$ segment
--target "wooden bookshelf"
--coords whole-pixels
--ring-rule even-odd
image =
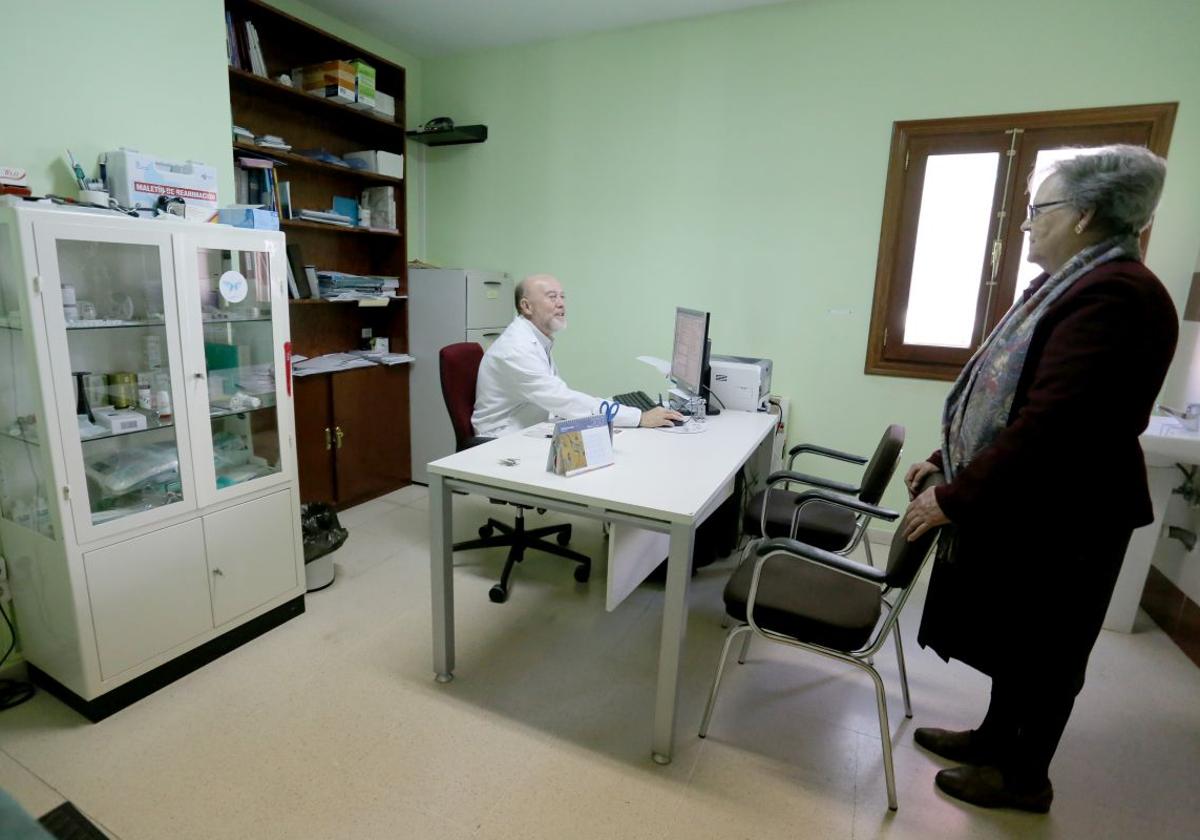
[[[244,41],[247,20],[255,27],[269,79],[230,65],[228,75],[232,121],[257,135],[272,134],[281,137],[294,151],[272,150],[230,137],[234,153],[276,160],[279,181],[289,183],[293,209],[330,210],[335,195],[358,199],[364,187],[394,187],[398,232],[352,228],[296,219],[280,220],[289,246],[299,246],[304,264],[351,273],[400,277],[399,296],[407,295],[405,186],[403,179],[338,166],[298,154],[298,150],[322,149],[339,157],[351,151],[377,149],[405,155],[405,69],[258,0],[224,0],[240,41]],[[296,378],[294,384],[301,501],[326,501],[344,509],[410,483],[408,364]],[[384,307],[338,306],[326,301],[297,300],[289,307],[293,351],[308,357],[359,348],[362,329],[371,329],[374,337],[387,337],[394,352],[408,352],[407,301],[401,297]],[[361,59],[376,69],[376,89],[396,98],[396,118],[319,97],[276,81],[296,68],[328,61]],[[342,430],[337,445],[326,446],[327,431]]]

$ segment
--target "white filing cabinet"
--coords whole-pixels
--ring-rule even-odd
[[[0,545],[9,569],[22,650],[35,680],[92,719],[99,719],[303,610],[303,558],[299,521],[292,401],[285,358],[289,335],[283,234],[0,203]]]
[[[439,355],[441,348],[452,343],[474,341],[486,348],[500,335],[516,314],[513,302],[513,281],[509,275],[501,272],[457,269],[410,269],[408,273],[409,351],[416,359],[411,368],[410,391],[410,419],[413,481],[428,483],[427,463],[455,452],[455,438],[441,389]]]

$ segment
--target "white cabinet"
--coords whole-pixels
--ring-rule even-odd
[[[212,651],[229,649],[230,639],[207,645],[249,621],[256,633],[302,609],[303,584],[288,346],[283,234],[0,203],[0,546],[12,570],[13,595],[25,658],[78,708],[98,715],[113,703],[87,704],[185,654],[194,668]],[[155,687],[167,680],[148,677],[137,685]],[[175,661],[170,674],[187,672]]]
[[[446,345],[459,342],[477,342],[486,349],[496,340],[515,316],[512,278],[506,273],[456,269],[410,269],[408,273],[409,307],[409,349],[415,358],[410,375],[410,420],[413,481],[428,483],[427,463],[453,453],[455,448],[454,434],[441,391],[439,350]]]

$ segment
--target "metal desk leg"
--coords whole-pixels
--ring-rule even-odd
[[[664,602],[652,747],[652,758],[659,764],[668,764],[672,758],[674,726],[678,695],[678,681],[686,629],[692,553],[695,533],[693,524],[671,526],[666,592]]]
[[[443,478],[439,475],[429,473],[429,507],[430,513],[433,664],[437,682],[445,683],[453,679],[454,655],[453,551],[451,491],[445,487]]]

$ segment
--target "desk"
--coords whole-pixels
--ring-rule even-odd
[[[669,535],[668,567],[659,657],[651,755],[659,764],[671,761],[680,664],[686,627],[691,558],[696,528],[729,496],[737,470],[753,458],[758,481],[764,480],[770,463],[770,434],[777,419],[771,414],[728,411],[707,420],[707,430],[700,434],[672,434],[651,429],[624,429],[614,437],[615,465],[567,478],[545,471],[549,440],[516,433],[435,461],[429,465],[433,639],[433,663],[438,682],[450,682],[454,668],[454,619],[452,541],[452,491],[464,491]],[[641,572],[609,567],[609,578],[628,582],[632,574],[648,574],[653,565]],[[517,466],[503,466],[500,460],[518,457]],[[624,564],[618,552],[609,563]]]
[[[1182,475],[1174,465],[1179,462],[1186,466],[1200,463],[1200,432],[1186,432],[1175,418],[1152,416],[1140,439],[1145,456],[1154,519],[1152,523],[1137,529],[1133,532],[1103,625],[1105,629],[1128,633],[1132,630],[1150,567],[1164,529],[1166,514],[1173,488],[1181,482]]]

